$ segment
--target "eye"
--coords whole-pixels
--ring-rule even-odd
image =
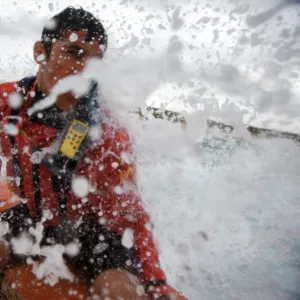
[[[85,54],[83,49],[75,50],[77,49],[68,49],[67,52],[68,53],[72,55],[74,57],[79,58],[83,58]]]

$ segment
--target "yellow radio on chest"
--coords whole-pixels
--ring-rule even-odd
[[[97,82],[92,80],[89,90],[86,94],[78,99],[74,109],[70,110],[65,118],[66,122],[66,126],[61,132],[57,142],[59,145],[59,151],[51,155],[45,155],[42,161],[45,166],[53,173],[53,177],[56,182],[56,186],[57,192],[71,184],[72,175],[75,170],[78,163],[83,157],[90,144],[88,135],[89,129],[93,126],[100,126],[104,120],[105,115],[100,106],[100,102],[98,92]],[[65,215],[65,212],[61,215]]]
[[[60,151],[66,156],[70,158],[74,158],[77,152],[87,133],[89,128],[88,125],[78,120],[73,120],[72,124],[70,127],[60,148]]]

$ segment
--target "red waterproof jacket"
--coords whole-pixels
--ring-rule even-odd
[[[132,150],[132,145],[126,129],[120,126],[110,112],[105,110],[106,118],[101,125],[101,138],[91,143],[85,153],[84,158],[78,164],[74,173],[74,177],[83,177],[88,180],[90,188],[88,195],[83,199],[77,196],[70,190],[67,195],[67,218],[73,222],[79,221],[83,216],[90,215],[96,216],[109,229],[121,234],[127,229],[132,230],[134,235],[134,246],[142,267],[143,275],[145,282],[165,282],[165,275],[160,267],[158,255],[152,236],[149,216],[142,207],[140,197],[136,186],[135,175],[135,168]],[[53,190],[51,182],[51,172],[42,164],[35,165],[32,161],[32,144],[39,148],[48,147],[57,139],[58,133],[56,129],[52,127],[32,122],[26,117],[26,111],[34,99],[35,91],[35,82],[30,90],[26,92],[22,106],[13,117],[17,119],[18,133],[12,138],[6,132],[10,130],[8,121],[14,113],[9,100],[13,94],[23,94],[18,82],[0,84],[0,134],[1,156],[7,159],[6,176],[9,180],[9,188],[20,197],[25,197],[32,217],[37,217],[40,210],[50,210],[54,217],[45,224],[57,226],[59,219],[59,207],[58,194]],[[22,172],[22,178],[16,178],[13,165],[17,159]],[[40,203],[36,203],[35,184],[39,184]],[[168,287],[163,289],[158,289],[159,294],[166,294],[173,289]]]

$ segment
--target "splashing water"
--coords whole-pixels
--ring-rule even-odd
[[[194,149],[186,149],[186,144],[179,144],[185,140],[180,128],[172,129],[162,125],[160,129],[178,141],[177,145],[173,145],[172,155],[160,147],[160,137],[156,135],[157,121],[150,121],[139,128],[133,120],[138,136],[136,147],[139,159],[139,181],[146,207],[153,217],[155,226],[154,232],[160,249],[162,263],[171,282],[176,286],[181,287],[189,299],[298,299],[300,274],[299,266],[300,252],[300,236],[299,232],[300,218],[299,186],[300,174],[298,170],[300,147],[293,142],[284,140],[254,140],[236,142],[228,141],[222,145],[208,147],[198,145],[199,155],[193,155]]]
[[[93,4],[83,0],[78,3],[102,18],[109,32],[110,44],[105,62],[87,67],[87,74],[96,75],[111,105],[119,111],[135,142],[138,162],[138,181],[144,204],[154,220],[154,232],[160,251],[162,265],[170,282],[190,299],[245,299],[282,300],[299,298],[300,275],[299,266],[300,256],[299,145],[287,140],[263,140],[253,139],[245,134],[242,122],[299,133],[299,59],[298,55],[299,33],[299,7],[292,2],[247,0],[185,1],[123,1],[117,5],[108,0]],[[7,2],[1,13],[1,36],[3,43],[0,56],[2,80],[18,79],[35,72],[31,55],[33,43],[40,38],[41,27],[51,15],[67,6],[67,1],[39,3],[38,8],[35,0]],[[146,106],[146,103],[187,112],[188,127],[185,133],[179,126],[158,120],[140,121],[128,116],[127,111],[138,106]],[[46,276],[52,284],[60,276],[71,279],[67,269],[56,269],[61,262],[62,248],[58,246],[44,252],[48,259],[44,269],[34,268],[38,276]],[[206,119],[211,116],[227,120],[239,130],[239,135],[231,138],[206,136]],[[124,237],[125,244],[131,245],[130,235]],[[22,45],[22,54],[16,44]],[[10,133],[15,128],[6,128]]]

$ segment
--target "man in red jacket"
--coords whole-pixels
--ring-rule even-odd
[[[3,269],[21,258],[12,246],[11,240],[28,231],[39,222],[43,222],[44,228],[41,246],[59,243],[64,245],[77,244],[79,253],[65,254],[66,261],[76,265],[90,281],[93,293],[101,298],[118,299],[185,299],[167,284],[165,275],[160,267],[158,255],[152,236],[150,218],[143,208],[136,184],[134,159],[130,139],[125,128],[121,127],[112,113],[106,107],[100,107],[104,113],[102,122],[98,124],[101,135],[97,140],[89,138],[83,154],[69,177],[69,181],[64,178],[64,173],[57,174],[45,161],[47,150],[59,142],[59,138],[79,100],[70,92],[58,95],[54,104],[44,109],[29,110],[51,93],[52,89],[59,81],[67,76],[81,73],[90,58],[103,58],[107,45],[107,35],[100,21],[84,10],[69,7],[51,19],[43,31],[41,40],[34,44],[34,57],[39,67],[36,77],[29,77],[17,82],[0,84],[0,115],[1,129],[0,134],[1,156],[6,163],[6,179],[9,191],[20,198],[11,197],[8,201],[0,203],[1,223],[10,225],[0,245],[0,268]],[[66,136],[68,145],[77,149],[75,143],[81,143],[76,134],[84,136],[84,124],[78,122]],[[84,194],[76,192],[78,183],[88,186]]]

